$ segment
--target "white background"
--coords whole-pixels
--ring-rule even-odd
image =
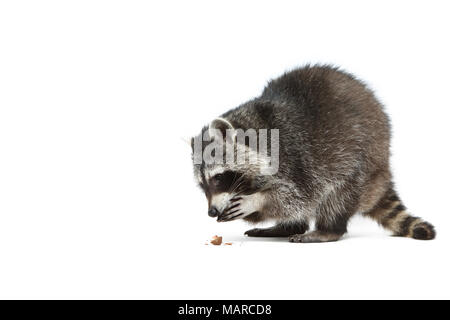
[[[286,299],[337,298],[450,298],[449,259],[449,123],[449,1],[377,1],[272,1],[225,1],[2,1],[0,5],[0,298],[249,298]],[[362,218],[352,219],[348,235],[340,242],[325,244],[293,244],[280,240],[244,238],[243,232],[251,227],[240,221],[220,225],[206,215],[206,200],[193,181],[189,146],[183,142],[218,115],[259,94],[268,80],[290,69],[309,62],[332,62],[366,80],[385,105],[393,124],[392,162],[398,190],[411,212],[435,224],[439,238],[429,242],[390,237],[373,222]],[[205,242],[217,233],[233,246],[204,246]]]

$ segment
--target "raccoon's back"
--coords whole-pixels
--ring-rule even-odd
[[[272,126],[280,129],[280,142],[285,150],[288,157],[299,157],[304,169],[306,161],[319,175],[349,175],[355,170],[373,171],[388,164],[390,131],[388,119],[381,104],[377,100],[372,91],[363,83],[351,75],[329,66],[308,66],[287,73],[269,83],[261,96],[262,101],[273,101],[273,122]]]

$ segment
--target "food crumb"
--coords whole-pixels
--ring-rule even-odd
[[[220,237],[216,235],[215,235],[211,241],[210,240],[211,244],[216,245],[221,245],[222,241],[222,237]]]
[[[223,244],[227,245],[232,245],[232,243],[228,242]]]

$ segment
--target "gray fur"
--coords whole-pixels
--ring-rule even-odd
[[[305,225],[314,220],[317,230],[302,235],[293,234],[290,240],[294,242],[311,242],[334,241],[345,233],[348,219],[358,211],[380,222],[391,213],[378,210],[382,202],[394,194],[389,163],[390,125],[382,106],[368,87],[351,75],[329,66],[308,66],[289,72],[274,80],[270,81],[260,96],[222,115],[234,128],[249,129],[279,128],[280,143],[279,148],[280,164],[278,173],[270,176],[260,175],[254,166],[238,167],[224,166],[223,170],[235,170],[244,176],[250,187],[248,193],[260,192],[265,198],[264,205],[253,214],[245,216],[246,221],[257,222],[274,219],[278,227],[270,229],[272,237],[275,230],[283,229],[280,235],[286,236],[288,230],[302,229],[306,231]],[[415,237],[414,225],[427,224],[427,236],[415,238],[434,238],[434,230],[432,226],[422,221],[406,221],[406,215],[398,215],[404,220],[395,222],[396,216],[384,226],[400,235]],[[201,182],[203,172],[218,169],[213,166],[194,165],[194,173]],[[204,181],[205,194],[211,193],[209,181]],[[268,234],[263,232],[250,232],[254,236]],[[399,226],[403,226],[401,235]]]

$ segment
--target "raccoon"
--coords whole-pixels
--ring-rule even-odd
[[[220,142],[227,147],[231,144],[231,149],[225,148],[224,157],[239,150],[247,154],[255,154],[256,150],[245,140],[239,144],[232,134],[240,129],[245,131],[251,129],[260,132],[265,129],[278,129],[278,169],[272,174],[261,173],[268,165],[269,153],[265,156],[257,156],[257,161],[243,163],[206,163],[203,159],[194,163],[194,175],[208,202],[208,215],[222,222],[244,219],[252,224],[270,220],[276,223],[270,228],[257,228],[246,231],[245,235],[252,237],[288,237],[290,242],[304,243],[338,241],[347,231],[347,224],[352,215],[359,214],[373,219],[396,236],[427,240],[435,238],[434,226],[420,218],[411,216],[395,191],[389,163],[390,150],[390,123],[382,105],[368,87],[354,76],[333,66],[325,65],[308,65],[288,72],[268,83],[260,96],[225,113],[203,128],[199,136],[191,139],[192,149],[197,145],[203,153],[212,142]]]

